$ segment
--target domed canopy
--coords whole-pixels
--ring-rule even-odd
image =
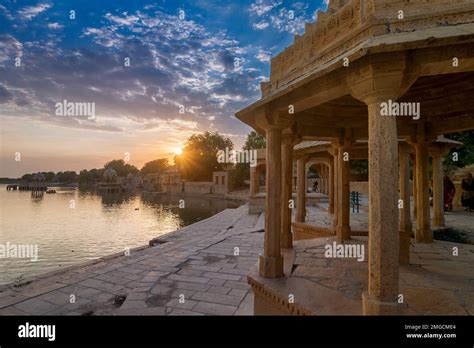
[[[45,177],[43,173],[39,172],[33,175],[33,180],[36,181],[40,182],[45,181]]]
[[[109,167],[104,171],[104,178],[108,179],[111,178],[116,177],[117,175],[117,173],[113,168]]]

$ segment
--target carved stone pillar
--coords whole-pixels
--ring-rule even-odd
[[[410,213],[410,188],[409,184],[410,168],[409,164],[410,158],[410,146],[407,144],[401,144],[399,147],[399,160],[400,196],[403,206],[399,210],[400,247],[400,264],[409,264],[409,252],[410,238],[412,231],[412,227]]]
[[[380,115],[380,105],[387,100],[381,97],[369,101],[368,109],[369,113],[369,241],[369,277],[368,292],[363,295],[364,314],[390,314],[398,312],[396,300],[398,294],[399,270],[399,242],[398,219],[398,192],[396,183],[398,182],[398,143],[396,119],[392,117],[385,117]]]
[[[337,227],[338,225],[339,207],[339,186],[338,184],[340,172],[339,173],[338,158],[338,154],[339,150],[337,148],[333,148],[332,152],[333,158],[333,166],[334,170],[333,181],[334,193],[333,191],[334,200],[334,204],[333,227],[336,234]]]
[[[257,169],[257,167],[250,167],[250,197],[256,195],[259,191],[259,172]]]
[[[417,212],[416,219],[417,225],[416,227],[415,238],[417,242],[430,243],[433,241],[430,225],[430,214],[429,191],[429,173],[428,150],[428,145],[423,139],[417,139],[418,142],[415,144],[416,154],[416,178],[417,200]]]
[[[306,200],[306,158],[302,156],[297,159],[297,203],[296,207],[297,209],[296,222],[304,222],[306,214],[306,206],[305,208]]]
[[[389,101],[396,101],[410,86],[417,78],[405,75],[406,65],[406,53],[392,53],[388,55],[381,55],[371,60],[365,67],[350,67],[345,78],[351,95],[365,103],[368,107],[369,198],[368,291],[363,293],[363,314],[371,315],[398,314],[400,309],[398,302],[399,286],[399,265],[398,190],[399,179],[397,121],[395,117],[389,117],[382,115],[381,110]]]
[[[291,220],[291,215],[290,200],[292,197],[292,177],[293,167],[292,169],[293,161],[293,142],[291,136],[284,136],[282,142],[281,148],[282,152],[282,187],[281,210],[282,221],[281,230],[281,247],[286,248],[291,248],[293,244],[292,243]]]
[[[329,167],[328,186],[329,194],[329,208],[328,210],[330,214],[334,214],[334,166],[334,161],[331,161]]]
[[[444,154],[440,151],[433,151],[432,154],[433,185],[433,225],[440,227],[445,227],[444,206],[443,168],[443,156]]]
[[[282,171],[281,158],[281,140],[282,132],[281,128],[269,126],[266,130],[266,139],[267,143],[266,152],[266,176],[267,186],[266,184],[265,221],[264,254],[260,256],[259,269],[260,276],[268,278],[283,277],[283,259],[281,255],[280,245],[281,225],[281,175]]]
[[[336,234],[338,242],[349,240],[351,235],[350,228],[350,170],[349,161],[347,157],[349,153],[350,143],[346,140],[343,145],[338,148],[337,164],[339,173],[338,174],[337,190],[338,198],[338,207],[337,214],[338,212]]]

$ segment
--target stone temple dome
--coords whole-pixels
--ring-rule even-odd
[[[105,179],[111,179],[117,177],[117,173],[113,168],[109,167],[104,171],[104,175],[103,173]]]
[[[33,179],[34,181],[41,182],[45,181],[45,177],[43,173],[39,172],[33,175]]]

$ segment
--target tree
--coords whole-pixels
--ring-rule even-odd
[[[230,150],[233,149],[233,144],[231,140],[220,135],[216,132],[211,132],[207,131],[202,134],[194,134],[189,137],[185,143],[182,154],[175,156],[175,163],[179,169],[182,177],[189,181],[212,181],[212,172],[221,170],[225,167],[225,163],[218,163],[217,158],[217,154],[219,150],[225,151],[226,147]]]
[[[112,168],[117,172],[117,176],[122,177],[126,177],[129,173],[136,174],[140,171],[134,166],[126,163],[124,160],[120,159],[121,160],[113,160],[109,162],[108,162],[104,165],[104,169],[108,168]]]
[[[266,148],[266,140],[264,136],[252,130],[247,136],[246,140],[243,147],[243,150],[249,150],[249,151]],[[236,163],[235,171],[233,176],[236,187],[243,185],[245,180],[250,180],[250,167],[249,163]]]
[[[266,140],[264,136],[255,132],[256,131],[251,131],[247,136],[247,138],[243,147],[243,150],[262,149],[266,148]]]
[[[21,180],[27,182],[31,182],[33,179],[33,174],[24,174],[21,178]]]
[[[79,184],[90,184],[101,181],[103,177],[103,173],[104,169],[91,169],[90,171],[86,170],[81,170],[78,179]]]
[[[64,172],[59,172],[56,174],[57,180],[58,182],[62,182],[71,183],[76,181],[77,179],[77,173],[74,171],[66,171]]]
[[[55,179],[56,175],[54,172],[43,172],[43,173],[45,177],[45,181],[47,182],[51,182]]]
[[[164,158],[162,158],[147,162],[142,168],[140,173],[144,174],[161,173],[170,166],[168,159]]]
[[[459,148],[453,149],[450,152],[444,159],[444,164],[445,168],[449,171],[454,170],[457,168],[461,168],[474,163],[474,131],[464,131],[466,132],[454,133],[445,136],[450,139],[459,141],[463,143],[463,146]],[[454,153],[457,153],[457,162],[455,159]]]

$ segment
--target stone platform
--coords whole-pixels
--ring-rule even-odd
[[[359,262],[354,258],[325,258],[325,246],[336,241],[333,237],[295,241],[293,255],[286,254],[285,271],[286,277],[277,279],[261,279],[254,268],[248,279],[255,293],[255,304],[256,314],[307,315],[362,315],[362,292],[367,289],[368,272],[367,267],[367,237],[353,237],[351,243],[365,246],[365,261]],[[410,248],[410,265],[400,267],[400,294],[404,296],[400,314],[413,315],[474,315],[474,246],[470,245],[436,241],[432,244],[424,244],[416,243],[412,240]],[[453,256],[453,247],[458,248],[459,256]]]
[[[18,287],[12,285],[0,287],[0,315],[207,315],[253,315],[253,295],[246,280],[246,276],[255,263],[262,248],[263,232],[263,220],[257,215],[247,215],[248,206],[244,205],[237,209],[228,209],[212,217],[161,237],[160,244],[131,251],[130,257],[116,255],[47,275],[40,276],[29,284]],[[75,303],[70,303],[71,295],[75,295]]]
[[[367,263],[348,259],[329,259],[324,256],[324,246],[333,242],[333,237],[296,241],[294,249],[284,249],[286,277],[281,279],[262,279],[253,271],[263,247],[264,215],[247,215],[248,205],[235,209],[228,209],[210,218],[159,238],[155,246],[132,250],[130,257],[115,255],[33,279],[31,283],[16,287],[12,285],[0,287],[0,315],[206,315],[254,315],[254,295],[248,283],[249,279],[257,296],[255,308],[258,313],[286,314],[347,315],[362,314],[361,293],[367,286]],[[403,295],[407,314],[474,314],[474,245],[434,241],[433,245],[416,243],[411,242],[411,264],[400,268],[400,288]],[[364,245],[367,253],[366,237],[353,237],[354,242]],[[459,256],[452,256],[453,247],[459,247]],[[363,221],[365,217],[354,214],[354,218]],[[289,294],[293,295],[294,303],[289,303]],[[70,303],[71,294],[75,296],[75,303]]]

